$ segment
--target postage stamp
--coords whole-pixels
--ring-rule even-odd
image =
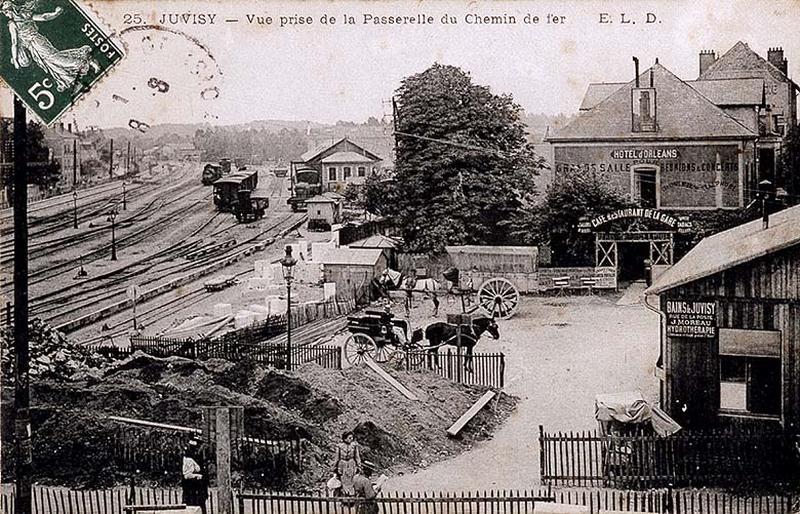
[[[32,0],[24,2],[4,0],[0,4],[0,19],[5,26],[5,30],[0,30],[0,76],[37,117],[46,124],[51,124],[83,95],[123,57],[123,51],[89,13],[73,0]]]

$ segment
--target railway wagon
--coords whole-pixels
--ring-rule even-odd
[[[258,181],[258,175],[257,171],[240,171],[223,177],[214,182],[213,187],[213,201],[215,206],[218,211],[235,213],[239,202],[239,190],[252,191],[256,189]]]
[[[306,208],[306,201],[311,198],[322,193],[321,175],[319,171],[311,168],[304,168],[295,171],[293,179],[293,194],[287,201],[294,212]]]

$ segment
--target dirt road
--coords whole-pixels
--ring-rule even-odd
[[[476,445],[472,450],[453,459],[437,463],[417,473],[392,477],[385,486],[384,490],[448,490],[521,489],[538,483],[539,467],[538,428],[541,423],[547,431],[568,430],[588,430],[596,427],[594,416],[594,397],[598,393],[638,389],[649,399],[657,400],[657,381],[653,374],[658,352],[659,317],[640,304],[619,307],[615,303],[616,297],[574,297],[570,298],[525,298],[520,313],[510,320],[500,322],[501,338],[498,342],[482,339],[475,351],[504,351],[507,357],[506,391],[521,398],[517,410],[491,440]]]

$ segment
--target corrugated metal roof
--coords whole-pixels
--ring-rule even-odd
[[[538,253],[538,247],[534,246],[502,246],[480,245],[462,245],[458,246],[445,246],[446,252],[452,255],[459,254],[468,254],[515,255],[522,256],[537,257]]]
[[[323,265],[362,265],[375,266],[383,254],[383,251],[379,249],[364,249],[338,248],[326,252],[323,261]]]
[[[660,276],[653,285],[646,290],[644,294],[659,294],[668,290],[718,273],[800,243],[800,206],[795,206],[776,213],[770,216],[768,229],[763,229],[761,218],[705,238],[677,263]]]
[[[305,201],[305,203],[336,203],[336,200],[333,199],[323,195],[317,195]]]
[[[631,121],[631,93],[636,81],[629,82],[593,108],[583,112],[573,121],[547,140],[551,142],[596,140],[601,141],[626,140],[693,139],[724,138],[755,138],[756,134],[715,105],[660,64],[655,63],[652,67],[656,96],[658,132],[633,132]],[[645,85],[649,84],[650,70],[640,75],[640,84]]]
[[[729,79],[701,80],[686,82],[692,87],[715,104],[719,106],[735,106],[750,105],[755,106],[764,104],[764,80],[761,78],[735,78]]]
[[[579,109],[581,111],[589,110],[597,105],[626,84],[622,82],[615,82],[613,83],[590,83],[584,96]]]
[[[347,245],[351,248],[386,248],[393,249],[400,245],[398,240],[381,234],[377,234],[364,239]]]
[[[349,152],[338,152],[326,157],[322,159],[322,163],[326,164],[339,163],[368,163],[377,162],[368,157],[357,153],[348,151]]]

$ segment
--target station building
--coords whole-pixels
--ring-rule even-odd
[[[666,267],[673,264],[675,235],[680,229],[691,232],[692,218],[706,211],[743,209],[751,202],[758,190],[758,183],[766,178],[781,188],[775,172],[782,137],[796,122],[796,86],[786,75],[787,64],[780,49],[770,49],[769,60],[764,59],[740,42],[718,59],[712,51],[700,53],[700,75],[697,80],[683,81],[657,61],[641,74],[636,60],[634,79],[625,83],[591,83],[584,96],[578,116],[564,128],[546,138],[552,146],[554,181],[577,173],[610,183],[626,193],[639,208],[616,213],[607,220],[586,220],[587,231],[596,233],[597,266],[644,271],[642,261],[648,259],[654,264]]]
[[[334,141],[323,143],[303,154],[299,160],[290,162],[292,178],[299,170],[314,170],[320,175],[323,192],[334,192],[341,193],[350,184],[364,184],[368,176],[380,173],[382,168],[382,158],[358,143],[345,137]]]

